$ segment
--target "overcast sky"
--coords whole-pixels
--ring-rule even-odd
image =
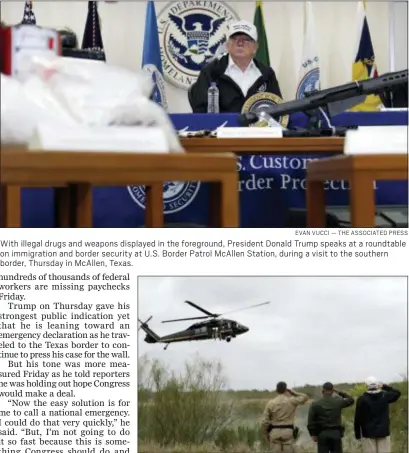
[[[362,381],[371,374],[385,382],[402,379],[400,374],[407,371],[407,279],[398,277],[139,277],[139,317],[144,320],[153,315],[149,325],[158,335],[165,335],[186,328],[196,321],[161,324],[162,320],[203,315],[183,301],[190,300],[212,312],[220,313],[267,301],[271,304],[226,316],[250,327],[250,332],[233,339],[230,343],[214,340],[173,344],[165,351],[162,345],[144,343],[144,331],[139,331],[139,355],[147,353],[149,357],[162,360],[174,370],[182,370],[185,361],[198,354],[207,360],[221,359],[230,389],[272,389],[277,381],[284,380],[291,386],[309,384],[320,385],[327,380],[335,383]]]

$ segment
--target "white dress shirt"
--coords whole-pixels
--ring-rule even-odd
[[[240,87],[242,91],[244,96],[246,96],[249,89],[262,74],[255,64],[253,59],[245,70],[243,71],[235,64],[230,55],[229,56],[228,65],[224,74],[228,76]]]

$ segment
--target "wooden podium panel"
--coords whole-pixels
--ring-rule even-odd
[[[310,154],[329,153],[343,154],[344,145],[344,138],[340,137],[312,137],[292,138],[288,137],[282,138],[214,138],[207,137],[201,138],[193,138],[182,138],[181,142],[186,151],[190,153],[200,153],[211,152],[215,153],[224,152],[231,152],[237,154],[301,154],[306,153]]]

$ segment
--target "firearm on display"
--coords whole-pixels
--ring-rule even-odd
[[[275,105],[271,107],[264,109],[263,112],[276,119],[283,115],[286,115],[297,112],[310,112],[320,108],[325,107],[328,111],[329,116],[333,116],[361,102],[363,97],[373,94],[379,94],[391,88],[408,83],[408,70],[403,70],[384,74],[378,77],[362,81],[356,81],[346,84],[310,93],[304,98]],[[250,112],[239,115],[239,123],[244,126],[252,124],[259,120],[258,113]]]

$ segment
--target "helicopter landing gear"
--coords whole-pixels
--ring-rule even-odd
[[[169,348],[170,343],[168,343],[164,346],[164,350],[167,350],[168,346]]]
[[[231,341],[231,337],[227,337],[226,340],[226,342],[230,342]]]

